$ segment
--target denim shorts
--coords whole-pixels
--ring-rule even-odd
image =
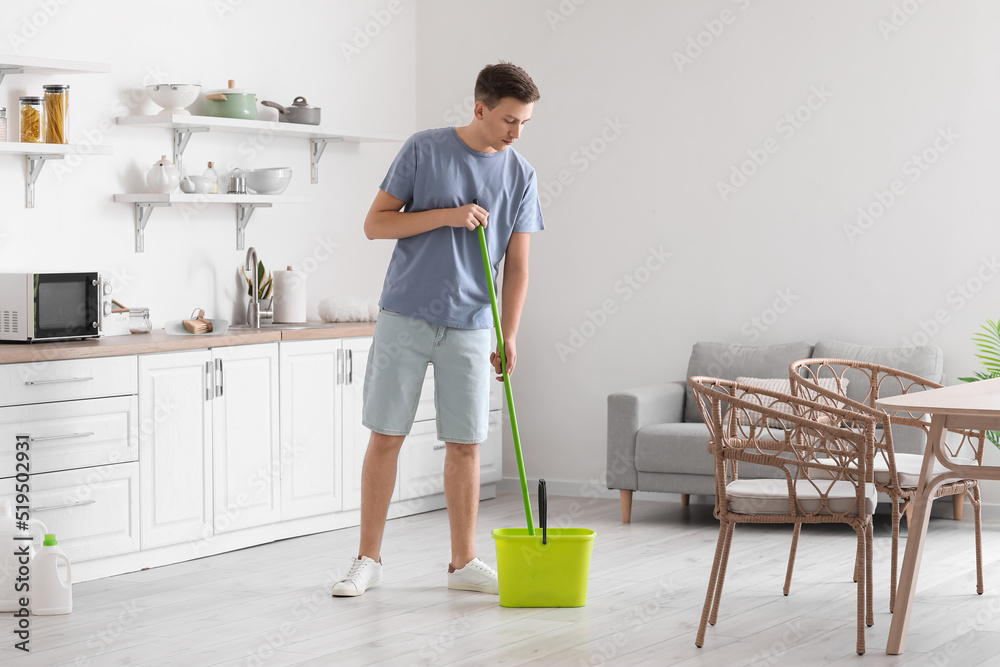
[[[413,423],[428,365],[432,364],[434,373],[437,438],[447,443],[480,444],[487,438],[490,381],[494,374],[493,367],[489,360],[492,342],[491,329],[465,329],[443,326],[383,309],[378,316],[372,346],[368,357],[363,396],[363,424],[368,429],[386,435],[408,435]]]

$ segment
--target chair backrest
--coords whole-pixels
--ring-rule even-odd
[[[789,496],[789,516],[835,515],[845,516],[851,513],[850,509],[835,512],[828,504],[828,495],[835,481],[854,485],[857,505],[853,507],[856,516],[863,516],[865,500],[865,482],[872,482],[872,455],[876,419],[871,416],[724,379],[695,376],[687,380],[710,432],[709,450],[716,460],[716,513],[726,514],[729,506],[726,488],[729,479],[727,463],[749,462],[778,468],[783,472]],[[808,486],[819,499],[819,504],[803,508],[796,490],[802,483]]]
[[[902,395],[942,387],[937,383],[906,371],[874,363],[844,359],[822,358],[805,358],[792,363],[788,369],[792,395],[823,405],[860,412],[875,418],[883,427],[878,434],[876,444],[888,449],[882,456],[892,456],[892,431],[898,427],[910,427],[920,429],[926,436],[929,432],[929,419],[923,414],[898,411],[887,412],[875,406],[875,402],[880,398]],[[984,435],[983,431],[952,431],[962,436],[953,438],[945,444],[951,456],[973,458],[981,463]],[[819,383],[821,379],[834,379],[835,391]]]

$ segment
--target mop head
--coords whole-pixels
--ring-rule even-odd
[[[319,301],[319,314],[321,319],[326,322],[357,322],[376,321],[379,310],[378,301],[375,299],[359,297],[330,297]]]

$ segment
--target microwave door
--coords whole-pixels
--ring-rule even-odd
[[[99,303],[98,278],[96,273],[66,273],[62,274],[35,274],[34,279],[34,340],[90,337],[98,335],[97,325]]]

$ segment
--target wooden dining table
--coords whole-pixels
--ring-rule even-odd
[[[932,502],[937,489],[943,484],[956,479],[1000,480],[1000,466],[959,465],[950,459],[944,442],[947,429],[977,429],[1000,430],[1000,378],[878,399],[874,405],[889,412],[904,412],[930,415],[931,423],[916,495],[912,502],[912,523],[908,522],[907,542],[897,590],[896,602],[886,649],[887,654],[897,655],[904,651],[922,552],[926,538]],[[935,461],[947,468],[946,472],[935,473]]]

